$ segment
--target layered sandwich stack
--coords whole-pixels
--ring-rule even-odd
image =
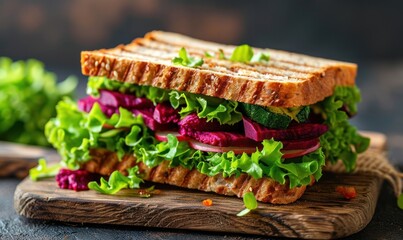
[[[203,41],[173,33],[153,31],[127,45],[120,45],[115,48],[81,52],[82,73],[89,76],[87,92],[89,96],[75,103],[67,99],[59,103],[57,117],[49,121],[46,127],[46,136],[61,155],[64,168],[57,177],[60,187],[78,190],[89,188],[105,193],[114,193],[123,188],[136,188],[142,180],[241,197],[247,192],[253,192],[258,201],[282,204],[294,202],[302,195],[307,186],[320,179],[325,161],[335,162],[341,159],[348,170],[354,169],[357,155],[368,147],[369,140],[359,135],[347,120],[356,113],[360,94],[355,84],[356,64],[311,57],[277,50],[253,48],[247,45],[232,46]]]

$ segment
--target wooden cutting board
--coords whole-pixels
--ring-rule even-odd
[[[13,143],[0,141],[0,177],[12,177],[23,178],[27,176],[30,169],[36,166],[39,158],[46,158],[48,162],[56,162],[60,160],[60,158],[55,150],[46,148]]]
[[[276,205],[260,203],[258,209],[243,217],[237,217],[236,214],[244,208],[242,199],[160,185],[156,185],[162,192],[150,198],[139,198],[103,195],[92,191],[75,192],[70,190],[59,189],[55,181],[51,179],[34,182],[27,178],[17,187],[14,197],[14,203],[17,213],[28,218],[69,222],[124,225],[195,230],[231,233],[238,233],[271,236],[324,239],[342,237],[358,232],[368,224],[374,213],[382,179],[374,176],[362,175],[345,175],[325,173],[320,182],[309,188],[300,200],[295,203],[287,205]],[[346,200],[334,190],[339,185],[345,185],[354,186],[357,191],[357,197],[351,200]],[[384,149],[386,140],[385,135],[369,133],[373,141],[373,148]],[[202,201],[208,198],[212,199],[214,205],[207,207],[202,205]]]

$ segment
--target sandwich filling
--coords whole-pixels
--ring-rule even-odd
[[[57,107],[57,116],[47,123],[45,133],[49,141],[61,154],[63,167],[72,170],[79,170],[81,166],[91,159],[90,149],[106,149],[117,153],[119,159],[128,154],[136,155],[137,160],[151,168],[169,160],[169,167],[181,166],[190,169],[194,169],[208,176],[220,174],[225,177],[238,176],[244,173],[256,179],[267,177],[292,188],[310,184],[313,178],[317,181],[322,175],[322,167],[325,163],[325,159],[334,162],[341,159],[349,172],[354,169],[357,155],[368,147],[369,139],[360,136],[357,131],[348,121],[349,117],[355,114],[357,110],[356,104],[360,101],[360,93],[356,87],[339,86],[335,88],[333,95],[313,105],[293,108],[265,107],[195,94],[118,82],[104,77],[89,77],[87,92],[89,96],[78,101],[78,104],[68,99],[60,102]],[[105,193],[114,193],[125,187],[136,188],[141,180],[135,168],[129,167],[124,176],[114,172],[109,179],[109,183],[95,181],[89,184],[90,188]],[[62,187],[81,190],[87,187],[72,187],[66,182],[68,178],[59,175],[58,179],[63,179]]]

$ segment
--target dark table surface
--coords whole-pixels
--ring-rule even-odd
[[[50,222],[27,219],[16,214],[13,205],[13,197],[15,189],[21,180],[3,177],[0,181],[0,239],[215,239],[219,238],[232,239],[241,239],[245,238],[256,239],[264,239],[258,236],[251,236],[201,232],[147,228],[140,228],[97,225],[82,225],[66,223]],[[360,114],[353,119],[353,123],[361,129],[383,132],[388,136],[388,153],[390,161],[401,171],[403,170],[403,109],[401,105],[403,101],[403,62],[390,62],[384,63],[362,64],[357,83],[362,90],[363,102],[360,106]],[[364,230],[347,238],[348,239],[403,239],[403,210],[398,209],[396,199],[390,186],[384,183],[382,187],[373,219]],[[83,96],[83,91],[78,93]]]

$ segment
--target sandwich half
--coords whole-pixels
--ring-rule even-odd
[[[347,170],[353,170],[358,153],[365,151],[369,144],[369,139],[362,137],[348,121],[357,111],[360,94],[355,82],[357,68],[355,64],[324,59],[270,49],[253,48],[247,45],[229,46],[195,39],[175,33],[153,31],[127,45],[120,45],[115,48],[81,52],[82,73],[88,76],[87,96],[76,103],[67,99],[57,105],[58,115],[47,123],[45,133],[49,141],[61,153],[63,166],[56,178],[60,187],[78,190],[93,189],[103,193],[113,194],[124,188],[137,188],[142,180],[240,197],[252,191],[258,201],[279,204],[292,203],[302,196],[307,186],[321,179],[324,163],[342,160]]]

